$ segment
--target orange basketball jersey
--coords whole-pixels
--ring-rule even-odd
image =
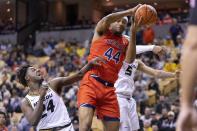
[[[101,57],[107,61],[107,63],[100,66],[90,71],[91,74],[94,74],[98,76],[104,80],[114,83],[117,79],[118,75],[118,73],[122,65],[122,63],[125,58],[125,54],[126,48],[129,42],[128,40],[129,39],[124,36],[118,36],[113,34],[109,31],[108,33],[92,43],[90,50],[90,54],[88,58],[88,61],[96,57]]]

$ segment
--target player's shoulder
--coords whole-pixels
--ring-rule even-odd
[[[29,101],[27,97],[24,97],[21,101],[21,107],[27,106],[31,106],[30,105]]]

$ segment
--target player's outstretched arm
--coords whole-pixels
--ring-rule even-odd
[[[168,72],[161,70],[154,69],[145,65],[142,61],[138,60],[138,65],[139,63],[138,67],[138,71],[139,70],[147,74],[157,78],[176,78],[177,74],[175,73]]]
[[[86,64],[81,70],[74,74],[70,76],[66,77],[59,77],[54,79],[49,82],[51,88],[52,88],[58,93],[60,93],[62,88],[63,87],[67,85],[73,84],[73,83],[78,81],[81,80],[85,73],[91,69],[95,66],[100,66],[100,62],[106,63],[105,62],[105,60],[101,59],[103,58],[97,57],[95,58]]]
[[[129,45],[128,45],[126,53],[125,62],[130,63],[131,63],[135,60],[136,56],[136,35],[137,29],[140,25],[142,19],[141,19],[138,21],[133,22],[133,23],[130,29],[131,34],[130,35]]]
[[[46,88],[40,88],[39,93],[40,93],[40,97],[35,109],[33,110],[30,104],[26,98],[24,98],[21,104],[21,109],[27,119],[32,126],[37,126],[37,125],[42,117],[43,109],[43,103],[46,93],[48,89]]]
[[[140,3],[139,5],[138,5],[135,7],[127,10],[114,13],[112,13],[102,18],[97,24],[95,30],[95,35],[100,36],[102,36],[108,29],[111,23],[112,23],[126,16],[133,16],[135,12],[141,5]]]
[[[167,50],[166,50],[165,46],[161,46],[151,45],[137,45],[136,48],[136,54],[141,54],[146,52],[151,51],[155,54],[160,55],[158,56],[165,54]]]

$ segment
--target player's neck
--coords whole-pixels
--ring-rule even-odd
[[[122,36],[122,33],[114,32],[113,35],[121,37],[119,36]]]
[[[38,83],[30,83],[29,86],[30,89],[28,94],[31,95],[39,95],[39,89],[41,88],[41,84],[37,82]]]
[[[41,80],[37,81],[32,81],[28,83],[28,87],[33,90],[36,90],[40,88],[42,84],[42,82],[45,80]]]
[[[39,96],[39,88],[32,88],[32,86],[29,90],[28,95],[35,96]]]
[[[33,83],[29,84],[30,89],[35,89],[35,90],[40,88],[41,84],[39,83]]]

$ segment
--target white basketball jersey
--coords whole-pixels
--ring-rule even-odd
[[[70,123],[71,121],[68,114],[67,109],[64,103],[62,98],[55,92],[50,88],[48,88],[48,91],[45,97],[45,99],[43,103],[43,112],[42,117],[37,126],[37,130],[43,129],[47,129],[56,127],[63,126]],[[39,96],[34,96],[26,95],[26,99],[29,101],[33,109],[35,109],[36,105],[37,104],[39,100]]]
[[[138,63],[136,59],[133,63],[129,64],[125,62],[123,62],[123,64],[119,72],[117,81],[116,81],[114,86],[116,89],[116,91],[114,91],[118,94],[116,95],[124,95],[126,97],[131,98],[134,90],[135,90],[134,81],[134,75],[137,69],[138,65]]]

